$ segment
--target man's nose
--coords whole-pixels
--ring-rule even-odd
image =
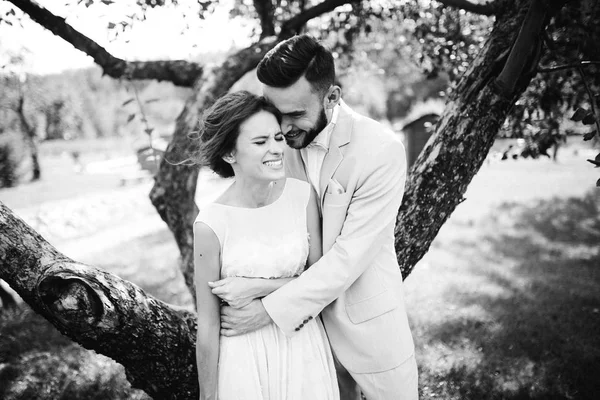
[[[288,134],[293,128],[292,122],[290,118],[284,117],[282,119],[281,126],[281,130],[284,135]]]

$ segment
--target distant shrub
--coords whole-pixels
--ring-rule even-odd
[[[10,133],[0,134],[0,187],[4,188],[16,186],[18,182],[18,169],[20,161],[18,155],[18,151],[15,145],[14,139]]]
[[[24,141],[23,135],[15,131],[0,132],[0,188],[15,187],[31,173],[29,151],[28,147]]]

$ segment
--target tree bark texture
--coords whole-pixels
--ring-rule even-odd
[[[150,194],[151,201],[161,217],[167,224],[173,233],[181,254],[181,269],[186,283],[195,299],[193,280],[193,223],[198,213],[194,200],[199,169],[196,165],[186,165],[180,163],[191,156],[189,150],[195,147],[190,134],[198,129],[201,112],[210,106],[247,72],[254,68],[262,58],[278,41],[273,37],[269,37],[254,45],[235,53],[219,66],[208,68],[194,86],[194,92],[186,102],[184,109],[177,119],[174,135],[167,149],[159,170],[155,178],[155,184]]]
[[[87,348],[112,358],[124,366],[132,386],[143,390],[155,399],[198,399],[197,371],[195,360],[195,344],[196,318],[194,313],[174,308],[148,295],[138,287],[102,270],[75,262],[60,253],[0,202],[0,278],[7,282],[37,313],[45,317],[62,333]]]
[[[498,132],[514,104],[527,87],[534,75],[533,68],[538,63],[535,35],[531,39],[529,48],[520,47],[518,51],[525,60],[517,59],[511,54],[529,7],[530,1],[504,2],[504,8],[497,16],[493,29],[483,49],[455,87],[433,134],[411,169],[403,202],[400,208],[395,233],[395,245],[403,276],[408,276],[416,264],[426,253],[439,230],[460,202],[464,200],[463,196],[471,180],[481,167],[491,147]],[[519,69],[520,74],[512,77],[511,90],[507,91],[505,85],[499,86],[496,79],[505,69],[513,69],[507,62],[511,59],[528,67]],[[558,0],[546,9],[544,13],[557,12],[566,2]],[[546,17],[529,13],[531,19]],[[541,35],[542,25],[536,34]]]

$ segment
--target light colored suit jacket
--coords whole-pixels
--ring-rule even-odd
[[[406,159],[403,144],[379,123],[355,113],[342,102],[337,122],[331,137],[329,150],[324,160],[320,178],[322,221],[323,257],[300,276],[263,299],[263,303],[270,316],[286,335],[291,336],[302,329],[305,323],[320,313],[334,353],[345,368],[354,373],[375,373],[395,368],[415,352],[404,306],[402,278],[394,249],[394,229],[398,210],[402,199],[406,176]],[[308,181],[300,151],[290,149],[285,156],[287,175]]]

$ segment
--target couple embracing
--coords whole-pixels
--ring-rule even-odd
[[[417,372],[412,338],[404,306],[402,280],[394,248],[394,229],[406,179],[406,163],[403,145],[379,123],[355,113],[341,100],[341,88],[335,84],[335,71],[332,53],[310,36],[302,34],[279,44],[262,59],[256,72],[263,85],[263,98],[243,91],[222,96],[204,115],[200,141],[199,161],[222,176],[236,178],[230,187],[215,201],[202,209],[194,224],[195,279],[198,316],[197,359],[201,399],[238,400],[337,400],[360,399],[360,391],[369,400],[417,399]]]

